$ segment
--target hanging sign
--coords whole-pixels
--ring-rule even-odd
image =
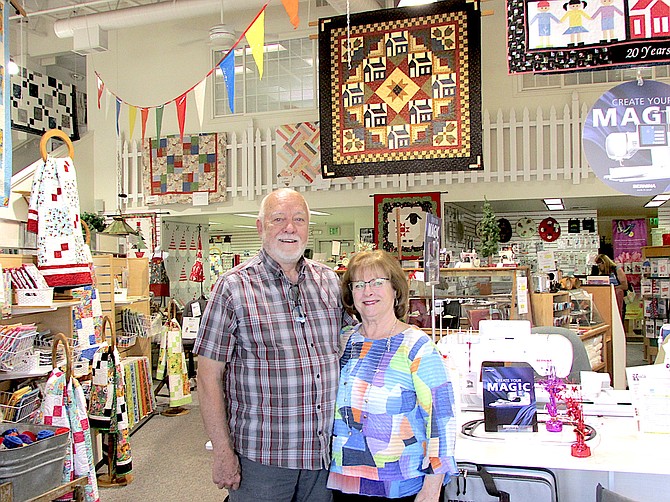
[[[670,86],[664,83],[648,80],[640,80],[625,83],[610,89],[599,98],[589,112],[583,128],[583,149],[592,170],[605,184],[622,193],[639,196],[650,196],[666,192],[670,185],[670,149],[668,128],[670,107]]]

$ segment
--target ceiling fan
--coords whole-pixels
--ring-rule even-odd
[[[224,0],[221,0],[220,19],[220,23],[210,27],[208,36],[209,38],[209,45],[215,48],[219,48],[223,50],[231,48],[238,40],[241,34],[241,33],[236,32],[232,26],[225,23],[224,18]]]

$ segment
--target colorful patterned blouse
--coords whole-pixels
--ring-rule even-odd
[[[456,427],[453,390],[444,361],[437,348],[423,331],[412,327],[391,337],[378,340],[367,339],[358,332],[359,326],[343,328],[342,336],[350,336],[340,362],[341,372],[336,404],[331,466],[328,487],[342,492],[393,498],[405,497],[418,493],[422,488],[424,474],[445,474],[445,483],[457,472],[454,454]]]

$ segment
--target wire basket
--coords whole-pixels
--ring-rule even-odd
[[[0,370],[9,371],[20,371],[26,366],[28,357],[32,353],[33,347],[33,342],[37,331],[32,330],[22,331],[14,329],[9,329],[0,333]]]
[[[129,336],[132,335],[143,338],[153,336],[158,332],[159,332],[162,325],[162,317],[160,314],[148,315],[128,309],[122,309],[122,327],[124,334]]]
[[[9,392],[0,392],[0,410],[4,422],[19,423],[32,422],[39,410],[41,401],[38,389],[33,389],[17,399],[15,393]]]
[[[38,335],[34,341],[34,345],[35,353],[38,354],[39,367],[48,368],[52,366],[52,354],[53,338],[50,332],[47,336]],[[65,337],[69,346],[72,350],[72,357],[73,361],[79,360],[81,355],[81,348],[78,344],[78,339],[73,337]],[[65,364],[66,360],[65,347],[63,344],[59,344],[57,348],[57,366],[61,366]]]
[[[121,335],[117,335],[116,340],[116,346],[121,349],[128,348],[132,346],[136,343],[137,335],[132,335],[123,334]]]

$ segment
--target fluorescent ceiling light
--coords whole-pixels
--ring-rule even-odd
[[[556,205],[558,204],[563,205],[563,202],[561,198],[548,198],[543,200],[546,205]]]
[[[257,214],[245,213],[235,213],[234,216],[247,217],[253,218],[257,218],[258,216]]]
[[[665,203],[667,201],[663,200],[652,200],[650,201],[643,206],[645,207],[659,207]]]
[[[557,204],[548,204],[547,206],[548,210],[552,211],[563,210],[565,209],[563,205]]]
[[[256,226],[252,225],[233,225],[233,227],[238,228],[252,229],[256,229]]]
[[[654,199],[651,200],[658,200],[665,201],[670,200],[670,195],[669,193],[665,193],[663,194],[659,194],[652,198]]]
[[[329,216],[332,214],[324,212],[315,210],[310,210],[310,214],[316,216]]]

